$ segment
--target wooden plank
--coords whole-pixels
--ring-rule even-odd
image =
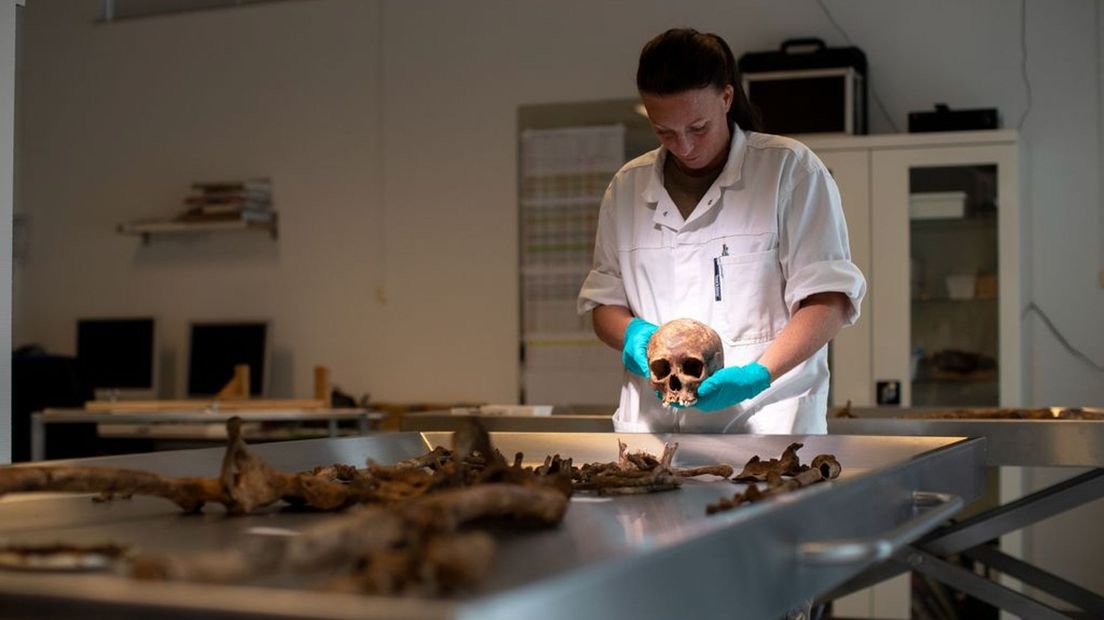
[[[325,366],[315,366],[314,371],[314,383],[315,399],[323,401],[327,407],[332,406],[332,396],[330,374],[329,368]]]
[[[169,411],[188,411],[203,410],[217,406],[220,411],[291,409],[326,409],[326,402],[320,399],[258,399],[236,400],[186,399],[180,400],[87,401],[84,407],[86,411],[100,412]]]

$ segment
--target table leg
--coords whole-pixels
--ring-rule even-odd
[[[1104,468],[1097,468],[934,532],[916,542],[903,557],[895,557],[893,561],[867,570],[827,595],[824,600],[829,600],[875,584],[906,570],[915,570],[999,608],[1025,618],[1070,618],[1067,612],[1053,608],[1036,599],[1015,591],[947,562],[942,556],[962,554],[991,568],[1011,576],[1047,595],[1079,607],[1093,617],[1099,617],[1104,608],[1104,597],[1068,582],[1014,557],[986,546],[985,542],[1013,531],[1018,531],[1055,515],[1104,497]]]
[[[359,434],[364,435],[368,434],[369,430],[369,425],[368,414],[365,413],[358,416],[357,421]]]
[[[917,546],[936,555],[951,555],[977,546],[1007,533],[1019,530],[1050,517],[1104,496],[1104,468],[1098,468],[1079,475],[939,530],[917,542]]]
[[[331,418],[327,420],[328,429],[329,433],[329,437],[333,438],[338,436],[338,428],[337,419]]]
[[[1063,611],[1056,609],[963,568],[955,566],[938,557],[913,547],[893,559],[904,563],[913,570],[927,575],[951,587],[1020,617],[1041,620],[1070,620],[1073,616]]]
[[[1094,617],[1104,618],[1104,597],[1027,563],[987,545],[981,545],[962,553],[967,557],[1010,576],[1024,583],[1063,601],[1070,603]]]
[[[40,461],[45,459],[45,425],[42,412],[32,412],[31,437],[31,457],[32,461]]]

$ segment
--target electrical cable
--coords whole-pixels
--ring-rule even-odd
[[[879,110],[890,126],[894,133],[899,133],[898,127],[882,102],[873,86],[872,82],[868,82],[868,86],[869,94],[876,104]],[[837,21],[825,4],[824,0],[816,0],[828,20],[835,28],[849,46],[856,46],[847,33]]]
[[[1023,311],[1022,317],[1026,318],[1033,310],[1038,315],[1064,348],[1074,356],[1082,361],[1097,371],[1104,372],[1104,365],[1099,364],[1075,347],[1064,337],[1051,320],[1041,308],[1033,302],[1029,302]]]
[[[1096,95],[1098,119],[1097,130],[1097,139],[1098,163],[1101,173],[1098,177],[1098,195],[1100,204],[1098,206],[1098,229],[1100,233],[1099,246],[1099,265],[1100,273],[1104,274],[1104,184],[1099,180],[1104,179],[1104,84],[1104,75],[1102,75],[1101,54],[1102,50],[1101,45],[1101,2],[1099,0],[1094,3],[1094,13],[1095,33],[1094,42],[1096,66]],[[1104,286],[1103,279],[1100,286]],[[1104,275],[1098,276],[1104,279]]]
[[[1022,0],[1021,5],[1021,73],[1025,87],[1026,105],[1018,124],[1018,129],[1022,130],[1026,119],[1032,107],[1032,91],[1028,73],[1028,59],[1027,36],[1026,11],[1027,0]]]
[[[1033,300],[1025,306],[1022,312],[1022,318],[1026,318],[1031,312],[1035,312],[1063,347],[1073,356],[1097,371],[1104,372],[1104,365],[1098,364],[1087,355],[1072,345],[1065,337],[1049,317]],[[1032,106],[1032,91],[1027,66],[1028,52],[1026,30],[1026,0],[1021,1],[1021,72],[1025,88],[1026,106],[1019,122],[1018,127],[1021,131]],[[1098,107],[1101,100],[1101,80],[1099,63],[1100,55],[1099,30],[1096,35],[1095,45],[1097,52],[1096,56],[1098,69],[1096,84]],[[1098,159],[1101,155],[1102,145],[1101,137],[1102,135],[1101,122],[1098,118],[1097,134],[1098,142]],[[1096,2],[1096,24],[1099,24],[1100,3]]]

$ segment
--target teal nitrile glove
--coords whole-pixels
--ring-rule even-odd
[[[647,379],[649,375],[647,352],[648,343],[653,333],[657,330],[658,326],[639,318],[634,317],[626,328],[622,352],[622,360],[625,367],[631,372]]]
[[[714,373],[701,383],[697,391],[698,401],[692,406],[707,413],[730,407],[757,395],[770,386],[770,374],[766,367],[756,362],[742,366],[726,367]]]

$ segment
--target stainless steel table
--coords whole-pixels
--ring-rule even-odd
[[[920,437],[689,435],[668,436],[596,433],[495,433],[492,440],[506,455],[521,451],[530,465],[550,454],[571,455],[576,463],[615,460],[618,436],[635,449],[659,453],[664,440],[678,440],[677,467],[722,462],[740,465],[753,455],[778,455],[790,441],[804,441],[803,461],[823,452],[836,454],[844,468],[840,479],[708,517],[704,506],[743,488],[723,480],[690,480],[678,491],[612,498],[575,496],[561,526],[539,531],[496,531],[498,546],[493,574],[477,590],[458,598],[434,601],[357,596],[313,591],[313,583],[224,585],[136,582],[112,576],[0,573],[0,616],[159,618],[611,618],[735,617],[771,619],[829,590],[923,535],[983,492],[985,439]],[[202,515],[183,515],[169,502],[151,497],[95,505],[87,497],[25,496],[0,497],[0,541],[128,544],[163,551],[213,549],[275,529],[295,531],[328,517],[324,514],[270,510],[258,515],[230,518],[215,508]],[[253,450],[278,468],[290,472],[328,463],[396,462],[449,442],[449,433],[398,433],[257,445]],[[150,469],[170,476],[211,475],[218,471],[223,450],[204,449],[83,460],[78,463]]]
[[[232,417],[239,417],[245,422],[285,422],[326,421],[330,437],[337,437],[338,422],[344,420],[356,420],[361,435],[377,427],[386,414],[372,409],[356,408],[338,408],[334,409],[296,409],[218,411],[213,409],[189,411],[130,411],[123,413],[90,412],[83,409],[48,409],[32,414],[31,439],[31,457],[34,462],[45,458],[46,426],[52,424],[93,423],[107,425],[224,423]]]
[[[984,543],[1104,496],[1104,421],[1076,420],[991,420],[911,418],[901,417],[929,411],[894,408],[852,408],[853,418],[828,417],[829,432],[852,435],[903,436],[915,437],[956,435],[987,438],[989,448],[986,463],[990,466],[1062,466],[1094,468],[1088,472],[938,530],[897,554],[890,562],[873,569],[831,594],[838,597],[909,570],[921,572],[979,599],[1024,618],[1055,619],[1076,617],[944,560],[948,556],[961,554],[1066,602],[1095,617],[1104,617],[1104,598]],[[1099,532],[1085,531],[1086,543],[1102,540]]]

